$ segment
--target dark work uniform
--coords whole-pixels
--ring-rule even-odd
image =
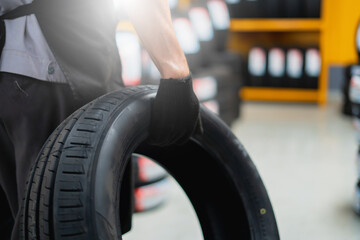
[[[123,86],[121,79],[121,65],[115,41],[115,31],[116,23],[115,18],[112,14],[113,1],[79,0],[75,1],[65,0],[35,0],[34,4],[23,10],[10,17],[15,19],[22,16],[35,14],[49,47],[55,58],[56,62],[54,70],[61,69],[65,80],[58,81],[49,81],[33,75],[13,72],[2,69],[0,73],[0,200],[1,207],[0,222],[0,239],[8,239],[12,225],[12,218],[16,219],[12,239],[18,239],[19,210],[23,196],[26,181],[31,167],[43,144],[54,129],[69,115],[84,104],[108,91],[117,89]],[[5,62],[8,53],[4,51],[0,61]],[[52,68],[45,69],[51,73]],[[3,27],[2,34],[7,31]],[[5,28],[11,25],[5,24]]]

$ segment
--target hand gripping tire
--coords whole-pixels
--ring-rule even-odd
[[[147,145],[144,141],[147,136],[150,119],[151,99],[155,96],[156,88],[149,85],[125,89],[105,95],[91,102],[75,112],[60,125],[49,138],[41,151],[30,175],[23,200],[21,224],[21,239],[58,239],[104,239],[108,240],[122,239],[121,202],[124,197],[122,182],[126,174],[125,170],[131,161],[131,154],[136,153],[154,159],[168,170],[179,183],[187,194],[196,212],[202,228],[204,239],[209,240],[251,239],[262,240],[279,239],[275,217],[266,190],[254,165],[242,145],[221,120],[202,107],[201,112],[204,129],[204,135],[195,135],[186,145],[161,148]]]

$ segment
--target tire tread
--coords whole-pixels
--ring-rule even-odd
[[[97,133],[104,129],[104,124],[122,104],[131,96],[142,93],[147,90],[154,90],[153,87],[145,86],[141,86],[134,89],[126,89],[121,92],[110,93],[99,98],[89,103],[75,112],[64,121],[53,133],[49,138],[44,146],[29,175],[29,180],[26,184],[25,192],[21,209],[22,213],[20,227],[20,235],[21,239],[31,240],[42,239],[87,239],[86,235],[88,230],[84,221],[90,221],[86,218],[87,214],[84,205],[87,200],[86,185],[90,166],[88,149],[95,144]],[[56,194],[63,196],[55,200]]]

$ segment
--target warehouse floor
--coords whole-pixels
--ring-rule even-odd
[[[360,218],[355,215],[351,208],[356,178],[356,169],[355,160],[357,148],[355,134],[351,118],[341,115],[341,95],[332,93],[328,105],[322,107],[315,104],[267,103],[244,103],[242,107],[242,117],[232,125],[232,129],[249,152],[259,171],[270,195],[277,219],[281,239],[294,240],[314,239],[319,240],[356,240],[360,239]],[[161,207],[152,211],[135,214],[132,231],[124,236],[124,240],[166,240],[195,240],[202,239],[200,229],[194,214],[185,196],[179,187],[172,187],[167,202]]]

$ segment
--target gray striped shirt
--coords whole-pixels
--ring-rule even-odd
[[[64,75],[56,61],[41,31],[40,27],[34,14],[11,20],[5,20],[6,32],[6,41],[0,60],[0,72],[6,72],[18,74],[41,80],[53,82],[63,83],[67,82]],[[0,0],[0,15],[1,15],[23,4],[31,3],[33,0]]]

